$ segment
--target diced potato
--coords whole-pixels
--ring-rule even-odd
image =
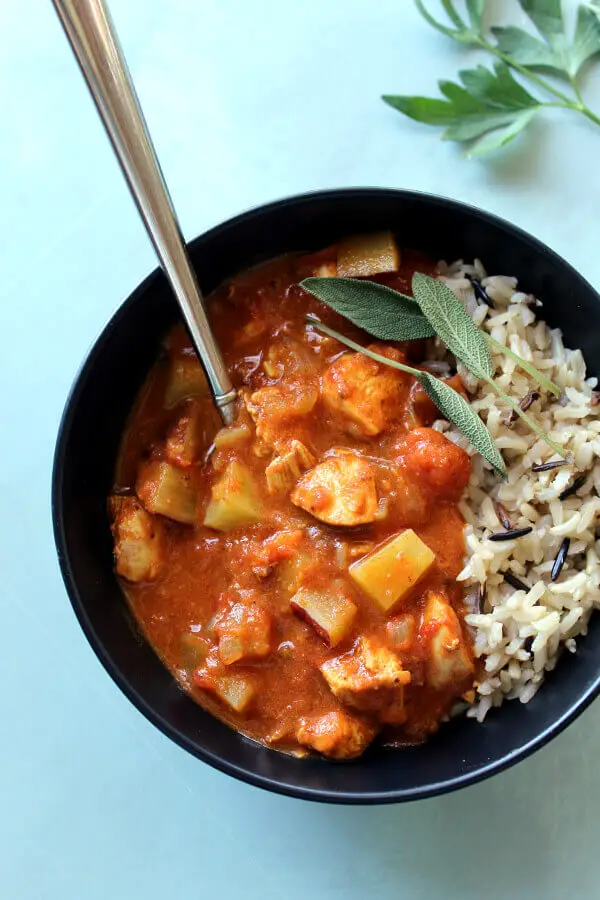
[[[395,650],[402,652],[406,652],[410,650],[414,643],[417,633],[417,628],[415,616],[411,614],[405,614],[390,619],[386,625],[386,629],[389,640]]]
[[[404,374],[372,359],[361,353],[345,353],[333,361],[322,377],[322,390],[323,398],[330,409],[341,414],[351,421],[353,430],[364,436],[373,436],[378,434],[399,418],[404,408],[404,398],[408,388],[408,380]],[[378,353],[385,348],[374,346]],[[398,350],[397,355],[403,358]]]
[[[349,570],[350,575],[357,585],[385,611],[389,611],[410,592],[421,578],[429,571],[435,560],[435,554],[415,533],[412,529],[407,529],[378,548],[370,554],[352,565]]]
[[[136,497],[115,496],[109,499],[109,511],[113,520],[112,531],[114,538],[114,551],[116,563],[116,572],[130,582],[153,581],[160,576],[164,560],[164,537],[162,523],[154,518],[145,510]]]
[[[204,525],[222,531],[229,531],[238,526],[260,522],[263,513],[262,506],[254,479],[250,471],[237,460],[233,460],[228,465],[223,473],[213,487],[211,498],[204,517]]]
[[[166,455],[169,461],[175,465],[188,468],[196,462],[201,452],[204,441],[201,419],[201,411],[195,404],[191,404],[187,410],[179,416],[167,435],[166,446]]]
[[[198,632],[187,632],[182,635],[181,642],[182,657],[185,667],[189,669],[195,669],[202,665],[205,661],[211,647],[211,643],[208,637]]]
[[[185,524],[194,524],[197,519],[197,503],[198,497],[196,485],[190,473],[175,466],[168,462],[154,460],[143,464],[139,472],[136,487],[137,494],[147,510]]]
[[[281,493],[293,487],[303,472],[312,467],[316,462],[316,458],[301,441],[293,439],[288,445],[276,445],[277,454],[266,468],[265,473],[269,493],[274,494]]]
[[[395,240],[390,231],[352,237],[338,245],[337,274],[342,277],[361,277],[370,276],[381,273],[397,271],[400,263],[400,255]]]
[[[303,580],[307,578],[311,571],[318,567],[318,563],[311,554],[305,551],[299,551],[294,556],[289,559],[284,561],[279,565],[277,573],[278,581],[282,588],[290,593],[295,592],[301,585]]]
[[[301,478],[290,497],[292,503],[306,511],[321,521],[334,526],[355,526],[370,523],[378,518],[378,501],[372,464],[358,454],[351,451],[338,450],[335,454],[326,458]]]
[[[320,590],[302,587],[290,598],[290,606],[295,613],[310,623],[320,636],[331,647],[335,646],[348,635],[357,612],[357,608],[342,584],[333,582],[328,590]]]
[[[336,710],[320,716],[311,716],[300,719],[299,726],[295,737],[299,743],[328,757],[336,759],[350,759],[359,756],[366,748],[376,735],[376,730],[374,726],[366,723],[342,710]]]
[[[322,263],[315,268],[314,273],[314,277],[334,277],[338,275],[337,265],[336,262],[331,261],[329,262]]]
[[[422,632],[429,641],[429,654],[426,666],[426,678],[429,685],[437,689],[447,688],[454,684],[458,690],[466,687],[465,681],[473,675],[474,668],[471,655],[457,615],[448,600],[439,592],[428,592],[423,619]]]
[[[330,689],[339,701],[371,715],[377,714],[382,721],[399,724],[405,719],[403,687],[411,682],[410,673],[403,668],[398,658],[392,651],[369,638],[363,636],[358,639],[353,649],[338,657],[328,660],[320,666],[320,670]]]
[[[243,423],[239,425],[225,426],[218,431],[214,438],[214,445],[216,450],[230,449],[245,441],[250,439],[253,434],[249,425]]]
[[[242,713],[247,710],[256,694],[256,688],[249,679],[238,675],[219,676],[213,675],[205,670],[198,670],[194,676],[194,682],[197,687],[215,694],[221,701],[237,713]]]
[[[192,354],[187,354],[183,356],[179,356],[172,360],[165,392],[164,406],[169,409],[174,407],[183,400],[196,396],[209,396],[209,390],[206,377],[198,358]]]
[[[219,640],[219,657],[226,666],[240,661],[244,662],[266,658],[271,650],[271,640],[272,624],[271,617],[267,610],[259,603],[236,602],[225,615],[221,617],[215,626],[215,631]]]

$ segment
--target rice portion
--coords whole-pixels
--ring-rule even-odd
[[[540,388],[513,360],[490,347],[497,383],[519,403],[532,391],[540,392],[527,412],[551,438],[569,453],[569,464],[543,472],[534,472],[531,467],[560,458],[520,420],[510,421],[510,410],[488,385],[481,385],[459,364],[458,369],[470,393],[471,404],[485,422],[505,460],[509,479],[504,483],[454,426],[442,419],[433,425],[472,456],[472,477],[460,507],[466,521],[467,560],[458,580],[465,582],[467,606],[474,611],[465,618],[472,631],[475,655],[481,660],[483,672],[476,687],[476,700],[466,713],[482,721],[490,708],[500,706],[505,698],[529,702],[543,682],[545,672],[553,669],[563,648],[575,653],[577,636],[585,634],[592,610],[600,605],[600,544],[595,533],[600,512],[600,425],[596,378],[586,378],[586,367],[581,351],[565,349],[560,330],[549,328],[539,317],[541,302],[519,291],[515,277],[488,276],[479,260],[472,265],[439,263],[440,278],[451,288],[480,327],[551,379],[562,390],[559,398]],[[493,543],[487,536],[504,530],[498,515],[497,503],[513,528],[533,527],[531,533],[516,539]],[[552,582],[552,567],[565,538],[569,539],[568,553],[560,575]],[[477,301],[469,276],[479,279],[495,308]],[[560,495],[580,476],[586,476],[579,489],[561,501]],[[431,357],[444,361],[445,349],[436,340]],[[504,573],[517,578],[528,589],[516,589],[507,583]]]

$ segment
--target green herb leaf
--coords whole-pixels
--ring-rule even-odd
[[[436,332],[423,315],[414,300],[386,286],[374,282],[356,279],[331,277],[327,278],[309,277],[300,283],[302,288],[370,334],[382,340],[403,341],[432,337]]]
[[[574,111],[600,126],[600,118],[584,103],[576,75],[587,61],[600,54],[600,5],[598,0],[582,4],[578,9],[577,21],[573,42],[566,36],[560,0],[517,0],[540,34],[533,35],[515,26],[491,27],[497,43],[489,41],[483,26],[486,0],[464,0],[468,22],[457,12],[455,0],[438,0],[449,19],[448,25],[439,21],[430,13],[423,0],[415,0],[418,9],[427,22],[437,30],[458,42],[485,50],[499,61],[493,73],[481,66],[460,73],[462,86],[446,80],[440,82],[440,89],[448,100],[404,95],[384,95],[385,102],[402,113],[425,124],[446,127],[441,138],[465,144],[473,142],[466,150],[466,156],[482,156],[507,144],[525,129],[535,115],[524,110],[536,110],[546,107],[558,107]],[[551,95],[550,101],[542,101],[528,92],[511,74],[512,69]],[[571,97],[536,72],[546,71],[567,81],[572,89]]]
[[[520,110],[539,106],[539,102],[514,79],[508,67],[503,63],[496,63],[493,72],[480,65],[476,69],[463,70],[459,72],[459,76],[468,92],[490,106],[507,110]]]
[[[520,5],[525,12],[533,22],[540,33],[552,41],[564,35],[564,27],[561,4],[561,0],[519,0]]]
[[[449,287],[439,280],[420,273],[415,273],[412,283],[414,297],[424,315],[432,326],[439,337],[457,359],[461,360],[476,377],[485,379],[493,377],[493,366],[485,338]]]
[[[529,123],[536,114],[537,109],[523,111],[518,114],[504,127],[484,134],[479,139],[468,145],[464,154],[468,157],[482,156],[494,151],[513,140]]]
[[[479,33],[481,29],[483,16],[486,6],[487,0],[467,0],[466,4],[471,27]]]
[[[382,98],[387,104],[401,112],[410,118],[423,123],[433,125],[445,125],[455,121],[456,115],[451,104],[439,99],[396,95],[384,95]]]
[[[509,56],[517,63],[528,68],[546,70],[559,75],[565,75],[565,71],[562,67],[562,60],[547,43],[516,27],[509,26],[507,27],[495,27],[491,30],[497,40],[497,48],[503,53]]]
[[[454,390],[442,381],[425,372],[415,376],[431,399],[446,419],[454,424],[467,438],[471,444],[491,465],[497,473],[506,479],[507,473],[503,459],[489,431],[479,416],[461,394]]]
[[[587,61],[600,52],[600,8],[583,5],[579,7],[575,34],[570,53],[569,64],[570,75],[575,76]]]
[[[446,384],[428,373],[389,359],[358,344],[325,325],[309,315],[307,319],[316,329],[333,338],[349,348],[366,355],[380,363],[410,374],[420,383],[442,414],[464,434],[473,446],[503,478],[507,477],[506,466],[488,430],[482,420],[462,396]]]

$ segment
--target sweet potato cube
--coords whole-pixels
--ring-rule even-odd
[[[205,514],[204,523],[207,527],[226,532],[240,525],[252,524],[260,521],[262,514],[262,507],[254,479],[250,471],[237,460],[233,460],[228,465],[221,476],[212,488],[212,495]]]
[[[165,391],[164,406],[169,409],[174,407],[182,401],[194,396],[209,396],[209,390],[207,380],[198,358],[192,354],[187,354],[183,356],[179,356],[172,360]]]
[[[197,489],[191,474],[167,462],[154,460],[143,465],[138,475],[136,490],[138,496],[147,510],[185,524],[195,524],[197,516]]]
[[[342,585],[332,584],[329,590],[319,590],[303,587],[298,590],[290,600],[290,605],[293,611],[312,625],[317,632],[329,646],[334,647],[348,634],[357,612],[357,608],[344,589]]]
[[[115,496],[109,499],[109,511],[113,520],[112,529],[114,540],[115,567],[118,574],[130,582],[153,581],[160,576],[164,559],[164,539],[162,523],[147,512],[136,497]]]
[[[400,255],[392,233],[388,231],[373,234],[356,236],[338,244],[337,274],[342,277],[362,277],[374,275],[379,273],[397,271],[400,261]]]
[[[412,529],[407,529],[352,565],[349,570],[349,574],[357,585],[385,611],[391,611],[414,587],[421,578],[429,571],[435,560],[435,554],[415,533]]]

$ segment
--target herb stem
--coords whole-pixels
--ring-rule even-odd
[[[369,357],[376,361],[417,377],[422,374],[421,370],[403,364],[370,350],[327,326],[318,319],[308,314],[305,319],[319,331],[336,340],[348,347]]]
[[[567,454],[563,447],[552,440],[549,436],[520,406],[516,401],[502,390],[492,377],[485,375],[484,379],[499,397],[501,397],[528,426],[536,434],[563,459],[566,459]]]
[[[485,332],[485,336],[489,344],[500,353],[510,358],[521,368],[529,374],[534,381],[541,387],[558,397],[561,393],[560,388],[553,382],[545,376],[530,362],[522,358],[507,346],[502,344],[490,335]]]

